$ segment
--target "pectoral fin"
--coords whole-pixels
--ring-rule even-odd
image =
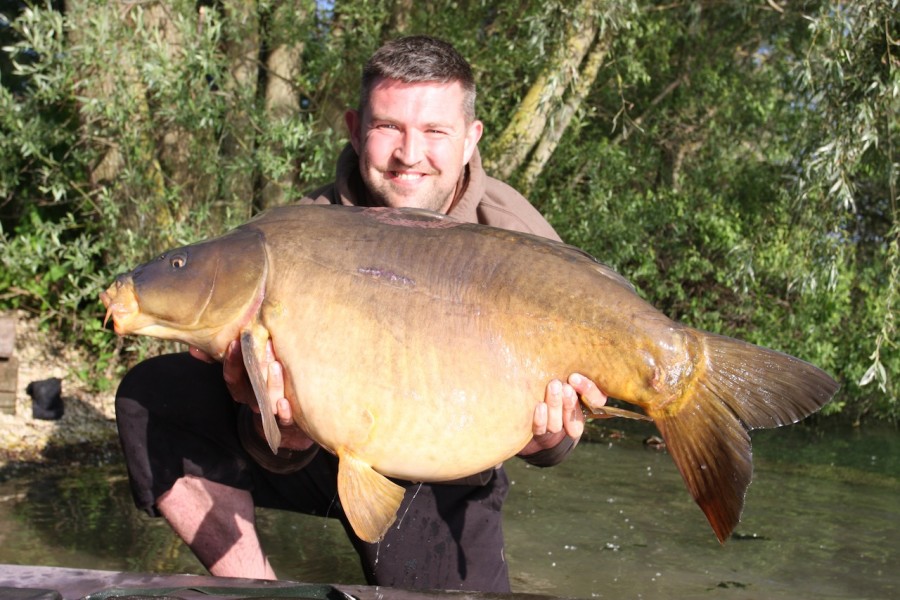
[[[395,484],[385,477],[373,470],[371,466],[346,451],[338,450],[339,463],[338,476],[338,491],[343,509],[356,534],[364,541],[374,543],[380,541],[394,521],[405,492],[404,488]]]
[[[262,419],[263,429],[269,446],[273,453],[277,454],[281,439],[281,433],[277,425],[271,402],[268,395],[267,380],[263,365],[267,364],[265,354],[266,343],[269,338],[268,331],[262,325],[257,325],[249,329],[242,331],[240,338],[244,364],[252,385],[257,401]]]

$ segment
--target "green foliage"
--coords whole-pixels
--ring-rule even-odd
[[[105,374],[122,348],[133,354],[128,361],[160,348],[157,342],[143,340],[123,346],[102,325],[103,311],[97,297],[114,276],[170,246],[208,237],[250,217],[258,204],[262,182],[279,179],[304,157],[295,182],[284,192],[285,201],[299,196],[303,190],[329,179],[340,138],[329,128],[316,127],[309,119],[270,119],[257,92],[233,85],[226,45],[250,33],[213,10],[197,14],[195,2],[172,2],[163,16],[136,4],[123,12],[117,3],[72,3],[65,15],[49,5],[36,5],[5,17],[0,95],[0,201],[3,207],[0,236],[3,273],[0,277],[0,308],[24,308],[93,350],[98,357],[96,371]],[[237,150],[223,150],[234,139]]]
[[[617,38],[603,83],[592,90],[591,109],[561,143],[532,198],[568,240],[594,253],[631,279],[648,299],[673,317],[699,327],[736,336],[800,356],[828,370],[843,382],[843,392],[824,412],[845,412],[854,420],[868,414],[896,421],[900,411],[897,395],[900,360],[896,352],[897,260],[896,155],[898,55],[896,2],[853,2],[836,11],[832,3],[807,2],[779,16],[735,2],[712,9],[699,3],[659,6],[646,10]],[[703,53],[700,46],[722,50]]]
[[[70,213],[57,220],[44,220],[38,211],[33,211],[11,236],[0,228],[0,290],[4,291],[0,300],[7,308],[28,310],[41,316],[45,326],[52,326],[80,340],[93,350],[97,360],[93,366],[99,370],[108,368],[113,357],[116,341],[103,329],[100,317],[84,310],[85,307],[96,306],[99,291],[106,286],[98,269],[100,248],[87,229],[78,223]]]
[[[897,147],[900,58],[897,0],[765,2],[534,2],[502,3],[441,1],[413,4],[397,0],[317,2],[197,3],[184,0],[127,4],[81,0],[67,3],[65,15],[51,4],[36,4],[0,19],[0,308],[26,308],[94,350],[99,371],[108,372],[123,351],[127,362],[156,349],[142,343],[123,347],[104,329],[97,294],[115,275],[169,246],[219,233],[273,202],[289,202],[331,178],[335,158],[344,142],[343,110],[356,104],[362,62],[382,41],[399,33],[432,33],[452,41],[473,64],[479,87],[478,115],[485,123],[484,158],[538,75],[546,70],[573,19],[589,11],[602,21],[599,38],[610,43],[600,73],[530,194],[565,239],[604,260],[634,282],[640,293],[671,316],[702,328],[745,338],[811,360],[841,379],[844,391],[827,409],[857,419],[870,415],[895,421],[900,414],[896,320],[898,281]],[[275,48],[294,48],[301,57],[288,82],[300,103],[288,117],[273,110],[266,95]]]
[[[898,173],[897,142],[900,129],[900,20],[897,0],[872,0],[842,5],[810,16],[810,29],[816,43],[795,69],[798,85],[811,109],[805,113],[810,119],[807,160],[803,163],[797,189],[799,198],[828,213],[837,213],[842,217],[834,226],[834,235],[842,237],[856,273],[855,298],[851,309],[858,316],[854,324],[866,333],[865,353],[871,352],[867,369],[864,356],[848,356],[852,379],[848,384],[860,390],[862,409],[900,416],[900,360],[895,320],[898,292],[898,241],[900,237],[900,212],[897,195]],[[880,394],[859,389],[877,383]]]

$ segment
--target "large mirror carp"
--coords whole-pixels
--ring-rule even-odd
[[[118,278],[101,296],[117,332],[180,340],[221,359],[229,343],[239,338],[272,449],[277,449],[280,439],[261,369],[267,339],[284,367],[286,394],[297,422],[321,446],[339,457],[338,490],[342,506],[359,538],[377,542],[394,520],[404,490],[387,477],[439,483],[475,474],[516,455],[532,437],[532,416],[549,380],[578,372],[590,377],[608,396],[637,406],[656,424],[687,486],[723,543],[739,520],[753,471],[749,430],[793,423],[818,410],[837,391],[838,384],[821,370],[797,358],[674,322],[639,297],[625,279],[577,248],[533,236],[455,220],[419,210],[292,205],[271,210],[219,238],[172,250]]]

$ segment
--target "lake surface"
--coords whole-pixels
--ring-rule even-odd
[[[653,430],[634,426],[625,430],[595,429],[562,466],[540,470],[515,459],[506,463],[513,485],[505,510],[507,553],[514,590],[580,598],[785,599],[885,599],[900,595],[900,432],[889,428],[790,427],[775,431],[754,432],[755,477],[748,494],[743,519],[732,538],[722,547],[686,490],[670,457],[641,443]],[[157,572],[205,573],[204,569],[161,520],[150,518],[133,508],[122,463],[83,465],[11,477],[0,472],[0,563]],[[265,510],[258,513],[260,532],[276,571],[284,578],[310,582],[364,583],[354,553],[339,524],[323,519]]]

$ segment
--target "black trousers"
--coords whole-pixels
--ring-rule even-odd
[[[250,492],[256,505],[339,519],[358,553],[368,584],[417,589],[455,589],[497,592],[509,591],[508,571],[504,556],[500,509],[508,491],[508,479],[502,468],[496,469],[486,486],[399,483],[408,487],[395,524],[379,544],[364,543],[353,532],[341,508],[337,493],[337,458],[321,449],[307,467],[288,475],[272,473],[255,462],[242,447],[237,433],[237,406],[226,389],[220,364],[206,364],[185,353],[160,356],[140,363],[124,377],[116,396],[116,419],[136,506],[157,517],[156,500],[184,475],[192,475]]]

